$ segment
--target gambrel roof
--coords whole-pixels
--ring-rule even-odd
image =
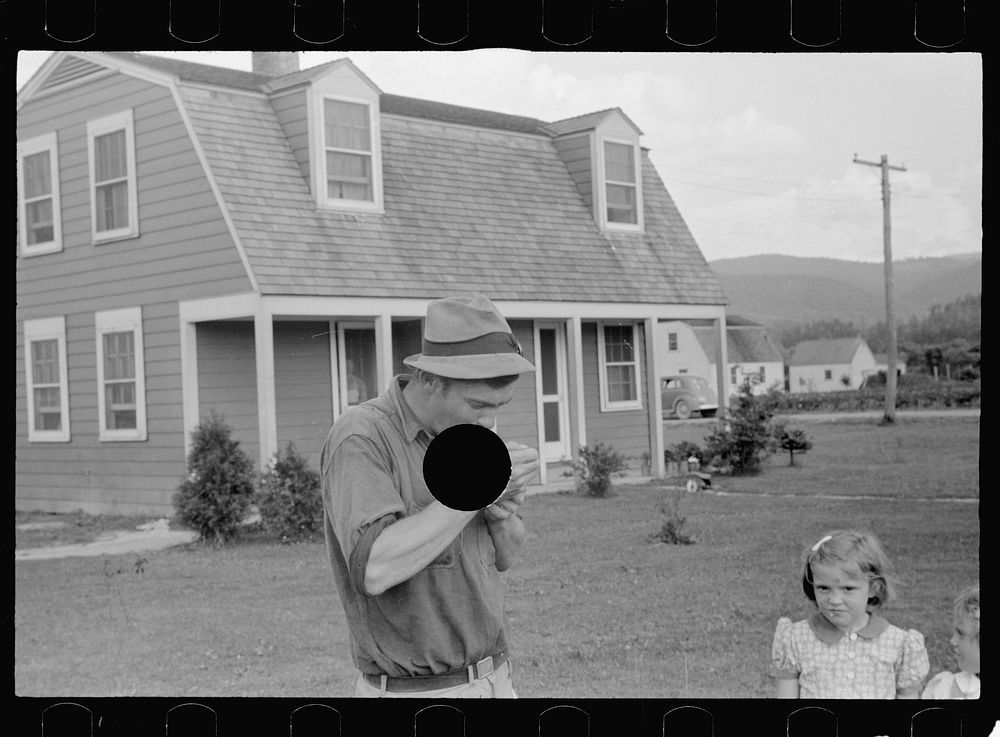
[[[860,336],[846,338],[802,341],[795,346],[789,362],[790,366],[850,364],[863,341]]]
[[[483,291],[495,299],[719,305],[727,302],[723,292],[646,153],[642,152],[644,232],[601,232],[553,142],[554,128],[541,120],[381,93],[380,97],[384,213],[341,212],[319,209],[265,90],[289,82],[303,84],[334,65],[352,64],[346,59],[277,78],[147,55],[114,52],[85,54],[172,74],[182,108],[217,186],[262,294],[432,298],[460,292]]]

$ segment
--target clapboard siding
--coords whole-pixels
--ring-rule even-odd
[[[16,261],[19,319],[70,312],[73,304],[81,305],[81,312],[136,305],[162,298],[183,284],[187,298],[250,290],[249,279],[169,88],[118,73],[51,96],[29,101],[18,113],[18,135],[29,138],[56,129],[59,141],[60,187],[64,251]],[[140,237],[94,245],[91,234],[91,197],[87,157],[86,122],[127,109],[133,109]],[[103,261],[96,269],[90,263]]]
[[[199,413],[202,418],[210,416],[213,410],[223,416],[225,421],[232,429],[232,437],[237,440],[256,466],[258,457],[258,420],[254,324],[250,322],[219,322],[201,322],[197,326],[197,342],[199,389]]]
[[[177,303],[172,300],[142,304],[147,441],[100,441],[99,436],[99,408],[97,404],[97,351],[94,312],[83,312],[74,304],[68,312],[51,311],[52,315],[65,314],[70,443],[27,442],[27,411],[25,391],[23,321],[16,325],[17,390],[15,400],[15,507],[51,511],[119,511],[169,513],[171,495],[185,472]]]
[[[641,323],[638,330],[638,354],[642,359],[640,389],[643,407],[637,410],[602,412],[600,406],[599,369],[597,331],[597,323],[585,321],[582,325],[582,343],[583,373],[586,415],[587,443],[592,445],[599,441],[629,456],[629,466],[636,467],[639,463],[634,459],[644,452],[649,452],[650,445],[648,425],[648,400],[645,382],[645,343]]]
[[[320,451],[333,420],[333,408],[329,330],[328,323],[275,321],[273,327],[278,448],[284,449],[290,441],[313,469],[318,469]]]
[[[275,113],[279,123],[307,182],[310,176],[307,107],[305,89],[291,93],[275,96],[270,99],[271,106]]]
[[[537,449],[539,445],[536,404],[535,373],[525,373],[515,382],[512,401],[501,410],[498,420],[498,432],[505,441],[515,441]],[[534,362],[533,322],[528,320],[508,320],[515,337],[521,345],[525,357],[529,362]]]

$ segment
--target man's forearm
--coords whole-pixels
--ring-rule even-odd
[[[496,566],[499,571],[507,570],[511,566],[519,551],[526,536],[526,529],[522,520],[515,512],[502,520],[488,520],[488,530],[493,540],[496,551]]]
[[[410,578],[423,569],[442,553],[474,516],[475,512],[465,512],[452,509],[434,501],[420,512],[389,525],[379,534],[372,546],[365,572],[365,587],[369,594],[376,595]]]

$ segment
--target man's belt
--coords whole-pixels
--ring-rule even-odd
[[[386,676],[385,691],[401,692],[426,691],[462,685],[483,678],[497,670],[508,660],[506,650],[492,656],[488,656],[464,669],[438,675],[405,676],[401,677]],[[365,680],[374,687],[381,688],[383,676],[378,674],[363,673]]]

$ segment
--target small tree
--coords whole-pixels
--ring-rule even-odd
[[[680,505],[681,489],[676,489],[673,493],[664,497],[661,502],[660,511],[663,517],[660,529],[650,536],[651,541],[677,545],[687,545],[696,543],[696,539],[683,531],[687,518],[680,514]]]
[[[803,430],[799,428],[787,428],[784,423],[777,423],[774,428],[774,436],[777,443],[780,448],[788,451],[790,455],[789,466],[794,466],[794,456],[795,452],[803,453],[812,448],[812,443]]]
[[[578,450],[580,458],[572,463],[574,469],[578,477],[577,490],[590,496],[599,497],[610,496],[611,482],[611,475],[622,472],[627,468],[626,455],[616,451],[610,446],[598,442],[591,446],[581,446]]]
[[[736,475],[757,473],[764,460],[776,449],[771,420],[773,413],[770,403],[754,395],[751,387],[745,383],[739,390],[735,405],[721,422],[716,423],[710,435],[706,437],[706,457],[717,460],[723,466],[728,466]]]
[[[210,418],[203,418],[191,435],[192,445],[188,460],[188,476],[179,486],[173,500],[179,520],[199,533],[202,539],[211,539],[217,544],[224,544],[230,540],[247,514],[254,495],[254,468],[250,459],[231,436],[231,429],[220,414],[213,412]]]
[[[287,541],[310,538],[322,528],[323,503],[320,487],[320,476],[318,472],[309,468],[304,458],[297,452],[293,443],[289,443],[287,447],[273,456],[259,478],[259,487],[257,493],[257,505],[260,512],[262,526],[269,535]]]

